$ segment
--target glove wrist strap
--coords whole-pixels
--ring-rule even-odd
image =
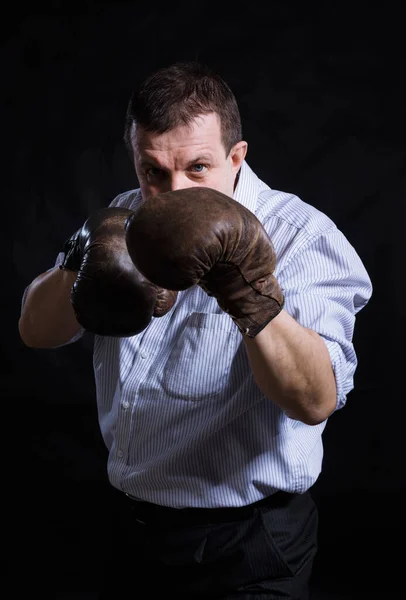
[[[60,269],[64,269],[79,272],[81,266],[82,258],[82,254],[79,241],[79,237],[78,232],[68,240],[64,243],[63,251],[65,255],[63,260],[60,266]]]

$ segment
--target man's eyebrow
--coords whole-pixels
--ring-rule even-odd
[[[212,156],[208,155],[201,155],[191,160],[187,163],[186,169],[195,164],[199,164],[205,162],[211,162],[212,160]],[[151,167],[164,170],[164,168],[152,159],[145,159],[140,162],[141,167]]]
[[[187,166],[191,166],[195,164],[199,164],[203,162],[210,162],[212,161],[212,157],[209,155],[201,155],[190,161],[189,162]]]
[[[145,159],[146,160],[142,160],[140,164],[142,168],[143,167],[149,167],[160,168],[154,161]]]

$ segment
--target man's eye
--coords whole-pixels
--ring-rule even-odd
[[[153,168],[149,168],[146,172],[147,177],[151,177],[154,178],[158,177],[162,175],[162,171],[160,169],[151,167]]]
[[[196,164],[195,166],[194,164],[192,168],[195,170],[196,173],[203,173],[204,171],[207,167],[205,165],[201,164]]]

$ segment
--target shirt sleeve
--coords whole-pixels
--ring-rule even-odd
[[[357,365],[357,356],[352,342],[356,315],[368,302],[372,293],[372,285],[368,274],[356,251],[341,232],[335,228],[310,240],[289,262],[277,277],[285,296],[285,309],[300,324],[317,332],[325,342],[329,352],[336,380],[337,394],[336,410],[342,408],[345,404],[348,393],[354,388],[354,375]]]

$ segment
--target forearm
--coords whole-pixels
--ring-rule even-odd
[[[300,325],[283,309],[280,314],[274,319],[253,339],[243,336],[254,378],[265,396],[275,403],[290,417],[313,426],[323,421],[332,413],[336,405],[336,390],[335,379],[328,350],[322,338],[315,332]]]
[[[55,268],[40,275],[30,284],[19,321],[19,333],[24,343],[28,346],[38,348],[51,348],[66,343],[80,330],[80,326],[76,319],[70,300],[70,292],[77,275],[76,272]]]

